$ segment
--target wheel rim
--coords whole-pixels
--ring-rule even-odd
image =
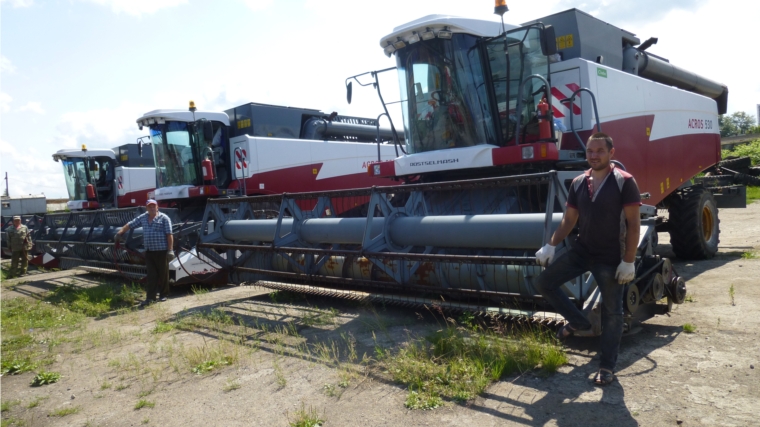
[[[711,236],[712,236],[714,220],[712,211],[709,206],[704,206],[702,210],[702,226],[703,236],[705,240],[710,240]]]

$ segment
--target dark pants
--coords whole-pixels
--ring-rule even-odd
[[[169,273],[167,255],[169,251],[165,250],[162,251],[146,251],[145,256],[147,273],[146,294],[146,300],[151,301],[156,299],[156,292],[160,293],[160,297],[169,297]]]
[[[27,274],[28,264],[28,252],[25,248],[24,250],[12,251],[12,259],[11,263],[10,276],[13,277],[19,276]]]
[[[591,261],[575,251],[571,250],[551,263],[535,280],[534,285],[537,291],[551,304],[553,308],[567,320],[572,328],[579,330],[588,329],[591,325],[584,315],[560,288],[566,282],[575,278],[588,271],[592,273],[601,293],[601,320],[602,332],[600,340],[600,367],[614,371],[623,330],[623,297],[625,286],[619,284],[615,278],[617,266],[595,262]]]

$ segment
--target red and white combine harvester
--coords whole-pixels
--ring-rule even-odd
[[[170,264],[170,280],[174,283],[218,280],[217,265],[194,251],[206,199],[210,198],[340,189],[389,183],[390,179],[367,176],[367,165],[395,157],[395,144],[382,143],[393,138],[390,131],[379,127],[374,119],[340,116],[315,110],[249,103],[223,112],[198,112],[192,102],[189,110],[154,110],[136,120],[140,129],[149,128],[149,144],[143,136],[138,142],[110,150],[60,150],[53,159],[62,160],[70,197],[69,208],[82,211],[46,215],[35,235],[36,245],[48,261],[58,262],[61,268],[80,268],[103,272],[117,272],[137,279],[145,276],[141,229],[130,231],[121,247],[116,247],[112,238],[120,227],[143,211],[147,198],[156,198],[163,211],[172,218],[178,255]],[[278,216],[279,203],[272,203],[255,215]],[[342,211],[365,207],[367,200],[357,199],[352,206],[341,206]]]
[[[153,154],[151,150],[142,150],[142,142],[122,145],[111,149],[102,149],[88,150],[83,143],[81,150],[63,149],[53,154],[53,159],[62,163],[64,171],[64,176],[69,198],[67,206],[71,211],[133,207],[145,205],[149,193],[156,188]]]
[[[626,325],[669,311],[673,303],[683,303],[686,287],[669,260],[655,253],[658,231],[669,231],[674,252],[679,258],[710,258],[717,252],[719,232],[718,204],[742,205],[743,187],[711,188],[692,184],[692,177],[720,161],[718,114],[726,111],[727,87],[675,66],[647,50],[657,39],[645,41],[574,8],[518,26],[483,20],[430,15],[397,27],[379,42],[385,54],[396,58],[405,139],[398,157],[372,164],[366,169],[370,177],[395,179],[397,186],[207,201],[199,250],[227,271],[231,283],[255,282],[271,288],[350,298],[374,299],[409,305],[434,304],[448,309],[478,311],[496,315],[556,319],[531,283],[540,270],[533,255],[549,238],[561,219],[570,182],[587,167],[584,142],[592,133],[603,130],[614,138],[618,166],[633,173],[648,204],[641,208],[642,225],[635,280],[626,286]],[[601,298],[592,275],[584,274],[564,285],[579,306],[593,313]],[[340,217],[337,207],[363,198],[367,205]],[[254,215],[276,202],[280,208],[277,217]],[[366,87],[363,75],[347,78],[349,103],[354,81]],[[669,217],[658,216],[658,208],[669,209]]]

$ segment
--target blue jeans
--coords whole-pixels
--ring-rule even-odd
[[[535,288],[552,306],[559,313],[568,321],[571,327],[577,330],[583,330],[591,327],[590,323],[581,311],[560,288],[564,283],[577,277],[588,271],[592,273],[601,293],[601,320],[602,332],[600,340],[600,367],[614,371],[616,363],[623,330],[623,298],[625,286],[619,284],[615,278],[617,266],[595,262],[585,257],[574,250],[570,250],[551,263],[534,281]]]

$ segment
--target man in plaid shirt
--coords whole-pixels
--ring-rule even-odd
[[[146,250],[145,255],[147,273],[146,300],[139,305],[143,307],[156,301],[156,293],[159,292],[159,301],[166,301],[169,293],[169,285],[168,278],[169,274],[168,263],[174,259],[172,225],[170,218],[166,215],[159,212],[157,202],[150,198],[146,204],[147,212],[139,216],[123,226],[116,235],[116,242],[120,241],[122,235],[131,229],[142,228],[143,232],[144,245]]]

